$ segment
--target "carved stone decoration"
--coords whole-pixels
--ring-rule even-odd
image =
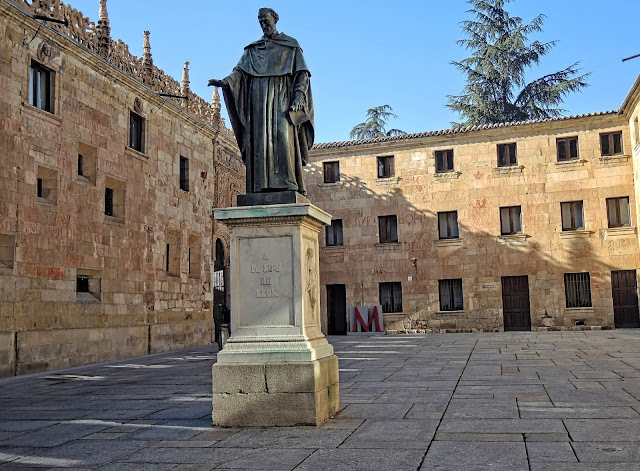
[[[37,57],[40,62],[45,65],[51,62],[52,58],[56,55],[54,50],[55,46],[48,41],[43,41],[38,48],[37,53]]]
[[[189,61],[185,61],[183,69],[181,85],[181,89],[182,95],[187,95],[190,90],[189,89],[190,80],[189,79]]]
[[[318,300],[318,289],[319,283],[316,265],[317,256],[312,248],[307,248],[306,253],[306,258],[305,262],[307,273],[307,281],[305,290],[307,295],[311,313],[311,317],[313,321],[317,321],[316,316],[317,311],[316,308],[316,304]]]
[[[98,43],[98,54],[106,58],[108,57],[111,51],[111,45],[110,28],[108,15],[106,2],[108,0],[100,0],[98,27],[96,27],[96,32]]]
[[[133,107],[134,111],[138,114],[142,114],[143,110],[143,107],[141,99],[138,97],[136,97],[134,101],[134,105]]]

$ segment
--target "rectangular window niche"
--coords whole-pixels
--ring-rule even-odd
[[[105,200],[104,211],[106,216],[110,217],[119,222],[123,222],[125,217],[125,201],[126,191],[125,182],[108,177],[105,177]]]
[[[53,205],[57,204],[57,171],[46,167],[38,166],[37,171],[37,184],[36,193],[39,202]]]
[[[97,167],[97,150],[96,148],[83,143],[78,143],[77,166],[77,177],[78,181],[89,184],[94,185],[96,184]]]
[[[97,270],[77,268],[76,285],[76,300],[79,302],[100,302],[102,293],[101,288],[101,271]]]
[[[175,276],[180,276],[180,270],[181,233],[175,230],[167,230],[165,236],[165,247],[164,268],[168,275]]]
[[[15,235],[4,234],[0,233],[0,268],[13,268],[15,260]]]

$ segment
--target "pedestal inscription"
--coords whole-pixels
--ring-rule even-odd
[[[294,284],[291,260],[293,242],[290,236],[279,237],[245,238],[238,239],[238,278],[243,291],[246,295],[238,297],[239,302],[238,311],[239,317],[238,326],[289,326],[294,324],[293,288]]]

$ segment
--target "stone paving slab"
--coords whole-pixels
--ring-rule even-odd
[[[0,379],[0,469],[128,470],[294,470],[298,471],[333,470],[490,470],[565,471],[640,470],[640,329],[603,332],[486,333],[433,335],[330,337],[340,361],[341,412],[321,427],[228,429],[211,426],[211,366],[217,357],[214,345],[21,377]]]

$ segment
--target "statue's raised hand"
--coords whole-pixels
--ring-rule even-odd
[[[222,87],[226,86],[226,82],[223,80],[214,79],[210,79],[208,82],[208,86],[211,86]]]

